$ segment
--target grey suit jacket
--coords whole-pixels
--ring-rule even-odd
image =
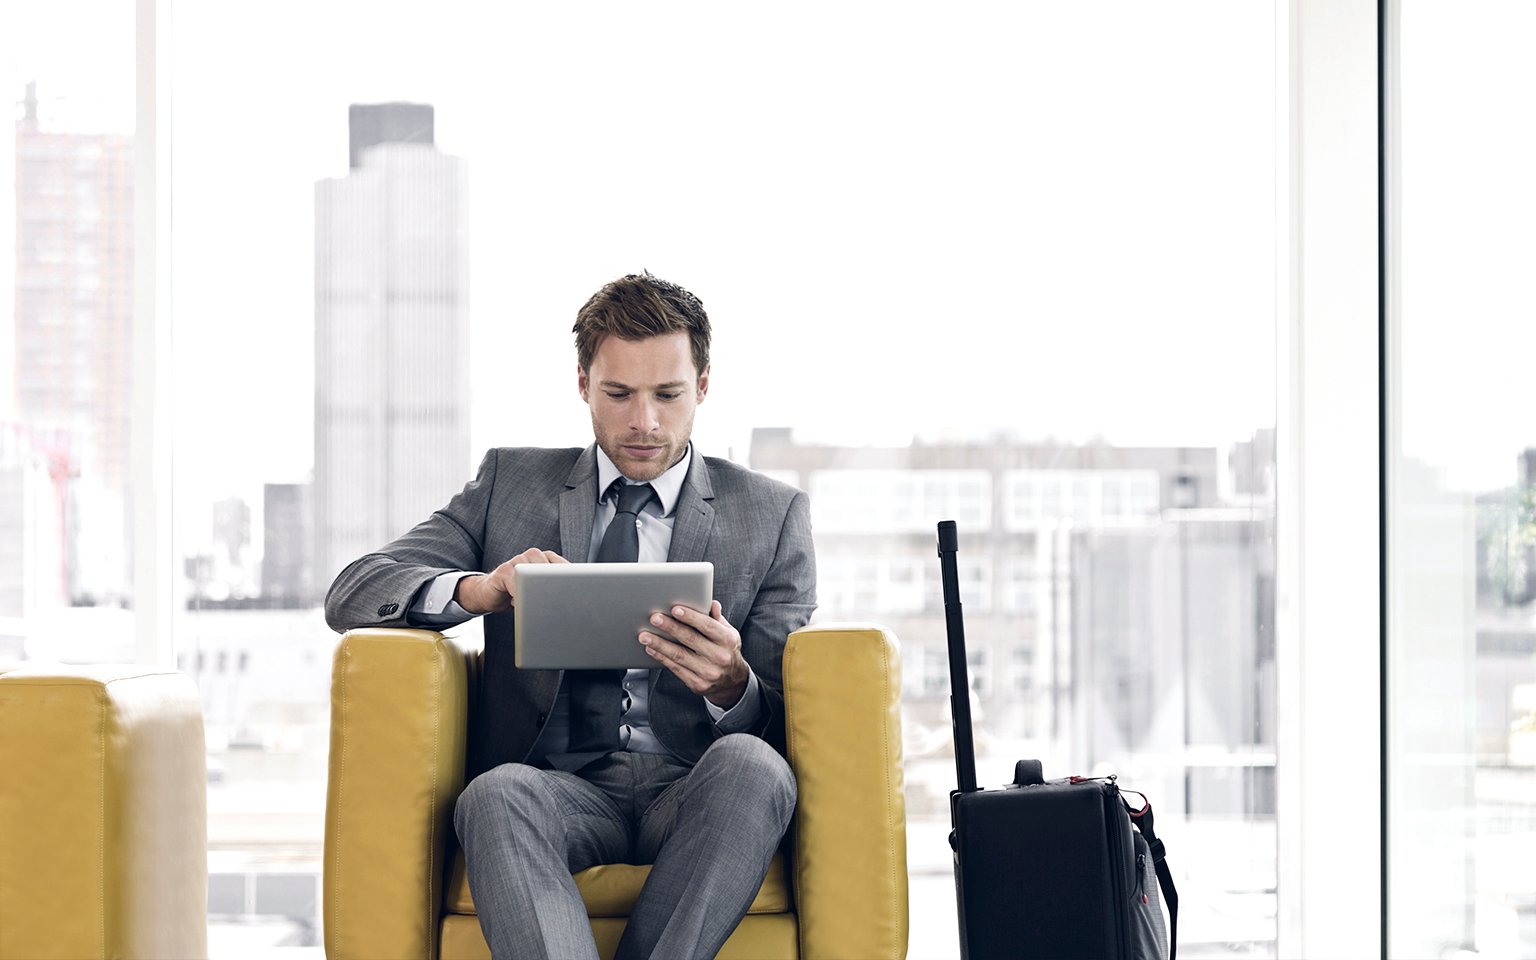
[[[325,603],[327,622],[338,631],[364,626],[407,627],[406,614],[416,594],[438,575],[450,571],[487,571],[529,548],[552,550],[573,561],[584,560],[589,552],[597,493],[596,445],[584,449],[498,448],[487,452],[477,475],[449,504],[390,544],[350,564],[333,582]],[[714,591],[726,618],[741,633],[743,655],[759,679],[765,708],[756,733],[783,751],[782,653],[788,634],[807,623],[815,608],[815,569],[807,497],[802,492],[727,461],[700,456],[696,449],[676,507],[668,561],[709,561],[715,565]],[[510,611],[485,617],[485,651],[477,720],[478,770],[526,758],[553,708],[562,673],[515,668],[513,615]],[[717,734],[703,701],[667,670],[650,671],[651,726],[661,743],[686,762],[696,762]]]

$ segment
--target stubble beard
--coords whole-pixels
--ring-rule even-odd
[[[593,418],[594,435],[598,444],[625,477],[636,481],[649,482],[655,480],[682,459],[687,449],[691,435],[692,419],[683,425],[683,434],[678,438],[657,444],[665,447],[665,455],[643,461],[630,459],[622,449],[623,443],[603,432],[594,413]],[[634,438],[626,437],[625,440],[644,440],[649,445],[655,442],[648,438]]]

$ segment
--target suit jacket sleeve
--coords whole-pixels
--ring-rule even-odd
[[[355,560],[338,575],[327,595],[325,609],[327,623],[338,632],[363,626],[408,627],[407,614],[415,594],[438,575],[456,571],[476,571],[482,568],[487,512],[498,466],[494,449],[483,460],[476,477],[443,508],[382,549]]]
[[[774,557],[754,599],[742,633],[743,651],[758,676],[765,708],[760,735],[783,751],[785,743],[782,659],[788,636],[808,623],[816,607],[816,572],[808,500],[805,493],[797,492],[791,501],[782,525]]]

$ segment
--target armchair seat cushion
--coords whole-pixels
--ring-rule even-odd
[[[610,864],[591,867],[576,874],[574,878],[581,894],[589,917],[629,917],[651,869],[651,865]],[[763,884],[748,910],[748,915],[786,913],[791,909],[786,870],[782,854],[774,854]],[[447,909],[450,914],[475,915],[476,910],[468,883],[462,850],[455,855],[447,893]]]

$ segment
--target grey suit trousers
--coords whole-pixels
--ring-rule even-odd
[[[474,779],[456,802],[455,821],[481,926],[495,958],[597,958],[587,914],[571,875],[590,866],[606,863],[654,864],[620,942],[616,958],[712,958],[746,914],[791,819],[796,799],[794,775],[783,758],[760,738],[735,733],[716,740],[693,768],[666,755],[618,752],[587,765],[575,774],[514,763],[502,764]]]

